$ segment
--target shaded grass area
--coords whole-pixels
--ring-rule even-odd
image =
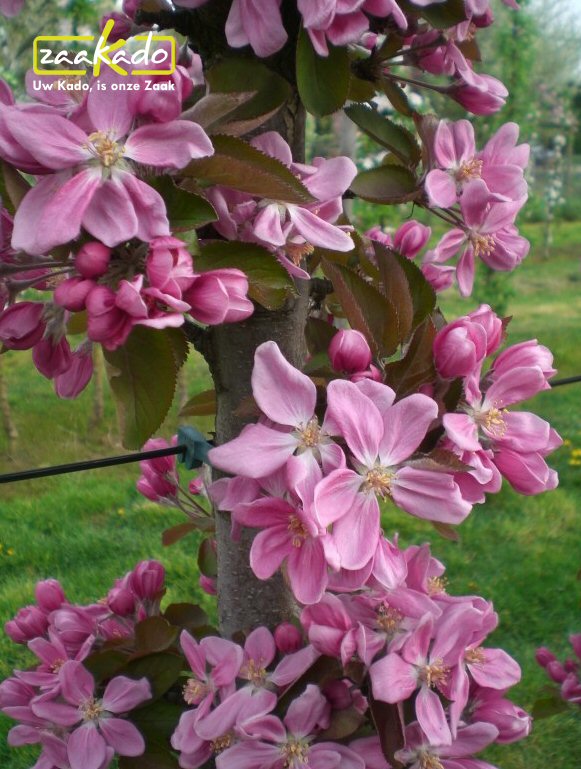
[[[493,601],[502,621],[490,644],[505,647],[523,666],[524,680],[515,690],[514,699],[529,709],[545,684],[544,673],[534,663],[534,650],[543,643],[558,652],[567,652],[567,634],[581,629],[581,584],[575,578],[581,564],[581,470],[571,452],[581,446],[581,383],[539,395],[530,408],[551,421],[569,443],[550,460],[561,474],[561,486],[555,493],[533,498],[520,497],[507,489],[476,510],[461,528],[460,543],[446,542],[427,524],[396,511],[386,512],[386,532],[399,531],[402,545],[431,540],[434,555],[446,563],[449,592],[457,594],[479,594]],[[161,547],[160,531],[182,520],[178,512],[165,510],[143,500],[133,488],[139,469],[132,465],[0,487],[0,623],[10,618],[19,607],[32,601],[34,582],[49,575],[61,579],[72,602],[90,602],[102,596],[115,579],[143,558],[160,557],[168,569],[169,600],[199,600],[208,608],[211,602],[197,589],[196,540],[191,536],[168,550]],[[105,419],[98,427],[91,427],[92,395],[90,391],[75,402],[59,402],[53,394],[51,385],[35,373],[26,354],[9,354],[3,360],[20,437],[11,453],[0,429],[0,472],[122,452],[114,425],[113,406],[107,399]],[[540,226],[528,225],[524,231],[533,243],[533,252],[514,278],[516,294],[510,301],[510,344],[534,336],[554,350],[560,377],[581,374],[581,275],[576,248],[581,241],[581,224],[557,225],[554,254],[548,262],[535,259],[535,245],[543,239]],[[494,748],[485,757],[505,769],[573,769],[580,761],[581,717],[573,712],[537,722],[532,737],[519,745]],[[33,752],[8,750],[3,739],[10,722],[0,720],[0,768],[23,769],[31,765]],[[27,664],[29,657],[21,648],[0,637],[0,677],[8,675],[14,666]],[[187,382],[190,395],[209,386],[203,363],[197,360],[188,363]],[[451,294],[442,300],[443,311],[449,318],[473,310],[474,303]],[[160,433],[170,437],[179,422],[175,408]]]

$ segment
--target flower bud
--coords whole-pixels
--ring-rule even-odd
[[[484,327],[478,323],[473,322],[466,316],[449,324],[439,331],[434,340],[434,357],[437,370],[442,377],[450,379],[466,376],[474,371],[481,363],[486,355],[487,337]]]
[[[581,634],[577,634],[569,636],[569,640],[573,648],[573,650],[577,657],[581,660]]]
[[[123,578],[116,580],[114,586],[109,592],[107,596],[107,605],[116,615],[124,617],[133,614],[135,610],[135,596],[130,586],[130,580],[131,572],[128,572]]]
[[[371,364],[368,369],[364,371],[356,372],[350,376],[350,381],[355,383],[364,379],[370,379],[377,382],[382,382],[382,376],[380,371],[375,365]]]
[[[138,564],[131,573],[129,579],[129,583],[135,595],[140,599],[155,599],[163,588],[165,576],[165,569],[159,562],[152,560],[150,561],[143,561]]]
[[[295,625],[285,622],[277,626],[274,632],[274,638],[277,649],[283,654],[291,654],[302,648],[304,644],[302,633]]]
[[[473,114],[484,116],[494,114],[504,107],[508,93],[506,87],[494,77],[480,74],[478,87],[465,84],[451,86],[447,91],[448,95]]]
[[[537,662],[541,667],[546,668],[548,664],[555,661],[556,659],[555,655],[546,647],[539,647],[536,652],[535,657]]]
[[[217,591],[216,580],[207,576],[202,574],[199,578],[199,586],[206,594],[214,596],[217,595]]]
[[[38,605],[41,610],[48,613],[60,608],[66,601],[65,593],[59,581],[55,579],[46,579],[37,583],[35,590],[35,597]]]
[[[339,680],[333,680],[322,689],[324,695],[334,710],[343,710],[349,707],[352,703],[353,699],[351,694],[350,687],[345,681]]]
[[[93,373],[93,361],[92,346],[90,344],[79,347],[72,355],[71,364],[67,370],[55,378],[54,382],[56,395],[62,399],[74,399],[82,392],[91,380]]]
[[[53,296],[54,302],[64,308],[72,312],[79,312],[85,309],[87,297],[96,286],[95,281],[77,277],[73,277],[65,280],[56,287]]]
[[[112,250],[100,242],[94,241],[82,246],[75,258],[75,266],[77,270],[86,279],[97,278],[105,274],[108,268],[111,257]]]
[[[35,638],[44,636],[48,627],[48,620],[46,615],[42,610],[35,606],[28,606],[20,609],[14,619],[6,623],[4,627],[6,634],[16,643],[23,644]]]
[[[102,32],[109,21],[113,19],[114,25],[108,37],[108,41],[112,43],[122,40],[126,40],[131,36],[134,26],[131,18],[123,13],[111,12],[101,18],[99,26],[100,31]]]
[[[431,228],[426,226],[415,220],[410,220],[399,227],[394,236],[394,248],[404,256],[408,258],[413,259],[426,245],[431,235]]]
[[[329,357],[333,368],[337,371],[342,371],[354,374],[363,371],[368,368],[371,363],[372,355],[367,341],[362,333],[355,330],[349,329],[338,331],[334,336],[329,346]]]
[[[468,314],[468,318],[475,322],[479,323],[486,331],[487,339],[486,355],[490,355],[496,351],[502,342],[503,330],[503,325],[501,320],[491,308],[489,305],[483,304],[476,310]]]
[[[530,732],[532,724],[531,716],[525,711],[510,701],[499,696],[498,698],[489,695],[489,698],[477,706],[472,715],[473,722],[482,721],[492,724],[498,729],[499,733],[495,741],[500,744],[509,744],[525,738]]]
[[[43,317],[45,307],[43,303],[23,301],[9,307],[0,314],[0,340],[7,349],[22,350],[30,349],[42,339],[46,326]]]
[[[66,336],[63,336],[59,341],[47,336],[36,344],[33,349],[32,356],[33,362],[37,370],[49,380],[66,372],[72,364],[72,353]]]
[[[557,372],[553,367],[553,356],[550,350],[546,347],[537,343],[537,340],[533,339],[509,347],[502,352],[496,359],[493,364],[494,371],[498,375],[517,368],[524,367],[540,367],[547,380]]]
[[[230,268],[209,271],[197,276],[189,289],[184,292],[183,300],[191,306],[190,314],[198,321],[210,325],[216,325],[241,321],[250,316],[254,311],[254,306],[247,296],[248,290],[248,280],[245,274],[238,269]]]
[[[549,676],[553,681],[557,683],[561,683],[565,680],[567,676],[567,672],[563,666],[559,661],[555,660],[550,662],[546,665],[546,670]]]

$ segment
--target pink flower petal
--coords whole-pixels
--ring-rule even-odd
[[[145,750],[145,742],[143,737],[135,725],[128,721],[123,719],[113,718],[105,718],[100,720],[100,729],[108,744],[113,747],[116,753],[123,756],[140,756]]]
[[[438,405],[430,398],[421,394],[414,394],[400,400],[383,413],[384,433],[379,446],[379,453],[382,464],[389,466],[397,465],[412,454],[418,447],[425,436],[431,423],[438,417]]]
[[[291,433],[281,432],[260,424],[247,425],[238,437],[227,443],[210,450],[209,455],[209,460],[212,466],[230,473],[251,478],[259,478],[272,474],[281,467],[294,452],[297,447],[298,441]]]
[[[378,661],[372,664],[370,668],[370,674],[374,699],[393,704],[408,699],[415,691],[418,685],[416,673],[413,666],[403,660],[398,654],[390,653]]]
[[[124,676],[117,676],[110,681],[105,690],[103,697],[103,705],[106,710],[118,714],[128,712],[152,697],[151,687],[147,678],[142,678],[138,680],[131,679]]]
[[[420,725],[431,743],[437,745],[448,745],[452,743],[452,736],[447,721],[441,700],[437,693],[423,685],[420,689],[415,702],[415,708],[417,717]]]
[[[67,745],[67,751],[71,769],[101,769],[107,755],[106,744],[104,739],[98,731],[96,726],[93,722],[88,722],[71,733]]]
[[[369,468],[373,467],[377,459],[380,442],[383,437],[383,428],[381,414],[371,400],[353,383],[342,380],[333,380],[327,388],[328,416],[338,428],[357,460]]]
[[[165,123],[156,123],[143,126],[132,132],[125,144],[124,155],[139,163],[158,168],[168,168],[179,169],[183,168],[193,159],[209,156],[213,154],[214,150],[210,140],[203,129],[198,124],[184,120],[176,120]]]

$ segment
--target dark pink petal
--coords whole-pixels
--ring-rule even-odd
[[[145,742],[143,737],[135,725],[128,721],[123,719],[111,718],[105,718],[100,721],[100,729],[108,744],[113,747],[116,753],[123,756],[139,756],[145,751]]]
[[[130,194],[117,177],[113,177],[102,184],[96,191],[82,221],[83,226],[88,232],[108,246],[112,247],[124,241],[129,240],[136,236],[138,229],[138,221]]]
[[[437,693],[423,685],[420,689],[415,702],[415,709],[418,720],[429,741],[433,744],[438,745],[449,745],[452,741],[452,736],[447,721],[441,700]]]
[[[288,524],[282,526],[272,526],[258,533],[253,541],[250,554],[250,566],[259,579],[269,579],[278,569],[284,560],[293,550]]]
[[[273,769],[280,764],[281,755],[279,746],[266,744],[256,740],[247,740],[249,741],[240,742],[219,754],[216,758],[216,765],[217,769],[258,769]]]
[[[14,138],[41,163],[48,168],[59,171],[88,161],[91,156],[87,148],[87,134],[71,121],[57,114],[37,113],[29,111],[25,113],[17,110],[7,110],[5,114],[6,123]]]
[[[71,769],[101,769],[102,766],[107,756],[107,746],[105,740],[98,731],[95,723],[89,722],[74,730],[70,736],[67,745],[67,751]]]
[[[330,715],[330,704],[317,685],[309,684],[301,695],[293,700],[288,707],[284,722],[288,731],[298,737],[305,737],[316,731],[317,728],[325,728],[329,725]]]
[[[313,416],[317,397],[316,387],[310,378],[292,366],[283,355],[275,342],[270,341],[264,343],[257,348],[252,376],[252,388],[255,399],[262,412],[275,422],[290,426],[305,426]]]
[[[245,526],[259,528],[278,526],[287,526],[291,515],[295,513],[295,508],[286,501],[280,498],[264,497],[248,503],[239,504],[234,507],[233,514],[237,522]]]
[[[234,680],[239,671],[243,661],[243,652],[240,646],[228,640],[216,637],[202,639],[201,645],[205,653],[208,663],[214,667],[211,676],[216,686],[221,687],[230,685]]]
[[[459,758],[472,755],[481,751],[493,742],[498,734],[498,730],[494,725],[483,722],[479,722],[462,728],[458,730],[458,735],[452,744],[441,751],[442,757]]]
[[[423,394],[414,394],[400,400],[382,414],[384,427],[384,433],[379,446],[379,452],[381,463],[387,466],[394,466],[406,459],[416,450],[425,436],[430,425],[438,414],[438,407],[435,401]]]
[[[378,502],[373,494],[360,493],[356,497],[349,511],[333,524],[332,538],[340,557],[342,567],[351,570],[357,570],[362,568],[371,561],[375,553],[380,534],[380,514]]]
[[[64,698],[72,704],[78,705],[89,700],[93,697],[95,685],[94,678],[84,666],[80,662],[74,661],[68,661],[62,667],[59,672],[59,678]]]
[[[398,654],[391,653],[371,665],[370,672],[374,699],[393,704],[404,701],[410,697],[418,686],[417,676],[413,666],[403,660]]]
[[[266,627],[260,627],[251,632],[244,645],[245,656],[259,663],[264,667],[268,667],[274,659],[276,652],[276,647],[272,633]]]

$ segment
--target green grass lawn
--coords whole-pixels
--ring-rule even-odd
[[[491,641],[512,653],[523,666],[524,680],[515,690],[514,699],[529,709],[545,683],[544,673],[534,663],[534,650],[542,643],[565,653],[567,634],[581,629],[581,583],[575,579],[581,565],[581,470],[571,452],[581,445],[581,383],[539,395],[530,407],[551,422],[569,443],[551,458],[562,478],[559,490],[537,498],[523,498],[506,489],[483,507],[477,507],[462,528],[459,544],[441,540],[429,525],[399,513],[388,522],[391,530],[399,530],[402,544],[432,540],[434,554],[447,564],[450,593],[480,594],[493,601],[502,621]],[[102,596],[114,580],[143,558],[160,557],[168,569],[169,600],[199,600],[210,606],[197,587],[196,542],[193,536],[164,551],[160,539],[161,530],[181,520],[179,512],[165,510],[143,500],[134,489],[138,468],[132,465],[0,487],[0,623],[8,620],[19,607],[32,601],[34,582],[49,575],[61,579],[72,602],[88,602]],[[0,427],[0,472],[123,452],[115,431],[112,404],[107,400],[106,415],[100,426],[91,427],[92,391],[73,403],[56,400],[51,388],[34,370],[26,354],[6,354],[3,362],[19,437],[12,452]],[[515,294],[509,305],[511,343],[535,336],[554,351],[560,377],[581,373],[581,272],[577,248],[581,241],[581,224],[559,224],[556,229],[554,254],[549,261],[539,261],[533,253],[514,277]],[[486,757],[503,769],[575,769],[581,750],[581,712],[573,712],[537,722],[532,736],[521,744],[492,749]],[[3,741],[10,722],[0,721],[0,769],[22,769],[31,765],[33,752],[8,750]],[[0,678],[31,658],[3,636],[0,640]],[[209,381],[200,360],[188,363],[188,393],[204,390]],[[471,310],[474,304],[451,295],[442,304],[448,317]],[[542,241],[540,227],[532,224],[524,230],[535,246]],[[170,437],[178,423],[175,409],[160,432]]]

